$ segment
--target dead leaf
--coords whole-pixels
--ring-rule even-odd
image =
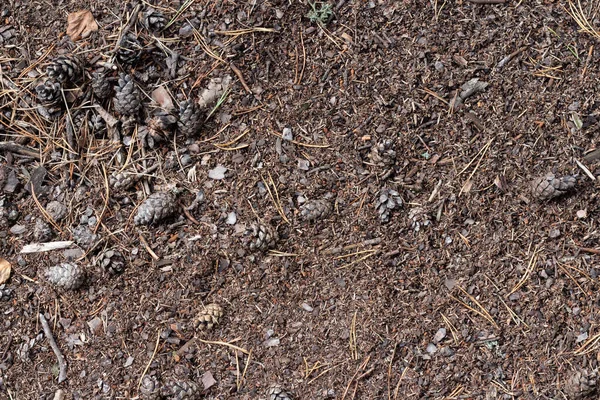
[[[154,90],[151,94],[152,99],[160,106],[163,110],[168,111],[172,110],[174,107],[171,97],[167,91],[164,86],[160,86]]]
[[[2,258],[0,258],[0,284],[2,284],[6,282],[9,278],[11,273],[11,264],[6,260]]]
[[[81,10],[69,14],[67,18],[67,34],[74,42],[82,38],[86,38],[93,32],[97,31],[99,28],[92,14],[89,10]]]

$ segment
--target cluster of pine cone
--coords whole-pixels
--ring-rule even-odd
[[[46,78],[35,87],[38,103],[38,111],[44,118],[53,119],[60,117],[67,108],[70,110],[73,126],[76,132],[87,124],[90,130],[98,135],[105,131],[105,122],[100,115],[81,110],[76,107],[75,101],[82,103],[90,101],[101,105],[117,114],[121,120],[121,135],[129,134],[138,124],[138,133],[144,144],[150,147],[163,140],[165,134],[176,129],[185,136],[190,136],[199,132],[206,114],[193,100],[184,100],[179,103],[179,110],[174,112],[157,108],[155,110],[146,112],[143,102],[142,91],[134,78],[143,75],[142,80],[147,81],[151,78],[161,78],[156,65],[140,65],[145,73],[134,72],[145,54],[142,37],[130,32],[123,35],[112,58],[117,63],[109,62],[98,63],[87,70],[84,58],[71,54],[66,54],[54,58],[46,68]],[[140,31],[145,30],[154,33],[164,30],[167,20],[164,15],[150,6],[141,12],[138,20]],[[84,94],[75,100],[70,96],[65,96],[65,90],[78,87]],[[148,61],[152,63],[153,57],[147,57]]]

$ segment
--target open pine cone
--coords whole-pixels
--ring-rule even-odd
[[[82,68],[78,60],[75,57],[59,56],[52,61],[47,67],[46,71],[51,80],[63,83],[76,81],[82,72]]]
[[[51,80],[47,80],[37,85],[35,89],[38,100],[43,104],[52,104],[57,102],[61,97],[61,85],[59,82]]]
[[[383,224],[389,222],[392,211],[397,209],[401,207],[403,203],[402,199],[397,191],[389,188],[382,188],[379,194],[379,197],[376,203],[376,208],[380,219]]]
[[[200,130],[202,123],[202,113],[198,106],[191,100],[181,101],[180,106],[178,126],[181,133],[186,136],[191,136],[195,134]]]
[[[194,381],[188,380],[175,379],[171,379],[162,387],[160,391],[163,396],[168,399],[173,400],[191,400],[196,399],[199,391],[198,385]]]
[[[200,330],[210,330],[214,325],[218,324],[220,319],[223,315],[223,308],[219,305],[215,303],[211,303],[204,308],[196,317],[193,322],[195,329]]]
[[[568,399],[584,399],[589,398],[597,392],[597,384],[598,378],[597,369],[590,371],[583,369],[578,369],[572,373],[565,383],[564,388],[565,392],[569,395]],[[595,395],[594,398],[598,398]]]
[[[575,176],[569,175],[557,178],[552,173],[536,179],[531,184],[532,195],[539,200],[547,200],[558,197],[572,190],[577,185],[577,180]]]
[[[101,68],[91,73],[91,84],[95,97],[102,99],[109,98],[112,93],[112,86],[106,70],[103,68]]]
[[[267,394],[269,398],[269,400],[292,400],[292,396],[287,393],[284,389],[277,385],[273,385],[275,386],[272,386],[268,389]]]
[[[80,288],[85,279],[85,273],[83,269],[74,263],[63,263],[46,269],[44,276],[50,283],[68,290],[74,290]]]
[[[170,192],[156,192],[152,194],[140,205],[134,218],[134,223],[137,225],[147,225],[154,224],[173,215],[176,210],[176,203],[174,195]]]
[[[331,202],[325,199],[320,200],[315,200],[309,201],[303,204],[300,208],[300,214],[303,219],[307,221],[315,221],[319,219],[327,217],[331,211]]]
[[[116,54],[116,59],[122,64],[130,65],[135,63],[139,60],[142,50],[142,46],[140,42],[137,37],[131,33],[127,33],[123,38],[118,50]]]
[[[151,32],[156,32],[162,30],[166,25],[168,21],[166,17],[159,11],[149,6],[143,13],[142,23],[147,30]]]
[[[249,237],[248,245],[251,250],[255,250],[265,251],[275,246],[278,239],[278,235],[276,231],[270,226],[259,223],[254,223],[245,231],[245,236]]]
[[[140,93],[131,76],[127,74],[121,74],[118,81],[118,84],[115,89],[114,106],[116,112],[122,115],[126,115],[128,116],[137,114],[141,107],[141,98]]]

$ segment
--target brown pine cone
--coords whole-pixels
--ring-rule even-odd
[[[279,238],[277,233],[272,227],[258,223],[254,223],[248,228],[244,234],[247,237],[249,237],[248,247],[252,250],[256,250],[265,251],[275,246],[277,241]]]
[[[142,50],[142,46],[140,42],[137,37],[131,33],[127,33],[123,38],[123,39],[116,54],[116,58],[121,64],[125,64],[130,65],[135,63],[139,60]]]
[[[118,84],[115,89],[114,106],[115,111],[120,114],[130,116],[137,114],[141,107],[141,98],[140,93],[131,76],[127,74],[121,74],[118,80]]]
[[[219,321],[223,314],[223,308],[219,305],[215,303],[211,303],[204,308],[195,318],[193,323],[195,330],[210,330],[215,325],[219,323]]]
[[[107,74],[106,70],[103,67],[91,73],[91,84],[94,94],[98,98],[103,99],[111,97],[112,92],[112,87],[110,79]]]
[[[303,204],[300,208],[300,214],[303,219],[307,221],[315,221],[319,219],[327,217],[331,211],[331,202],[325,199],[309,201]]]
[[[72,263],[64,263],[48,268],[44,273],[46,280],[55,285],[68,290],[75,290],[82,286],[85,279],[85,273],[83,269],[77,265]]]
[[[47,75],[53,80],[62,83],[77,81],[83,71],[78,60],[75,57],[59,56],[52,61],[46,68]]]
[[[53,104],[57,103],[61,97],[61,85],[59,82],[51,80],[47,80],[37,85],[35,89],[38,100],[44,105]]]
[[[597,392],[597,379],[598,381],[597,369],[590,371],[583,369],[578,369],[571,374],[564,386],[565,392],[569,395],[568,399],[585,399]]]
[[[172,379],[167,382],[160,390],[162,395],[170,400],[191,400],[196,399],[199,390],[198,386],[194,381],[188,380]]]
[[[269,400],[292,400],[292,396],[287,393],[284,389],[277,385],[273,385],[275,386],[272,386],[268,389],[267,394],[269,398]]]
[[[202,125],[202,113],[196,103],[190,100],[180,102],[180,106],[178,126],[181,133],[186,136],[191,136],[196,134],[200,129]]]
[[[393,142],[387,139],[381,142],[380,142],[372,147],[369,156],[370,162],[376,165],[381,166],[391,166],[395,164],[396,160],[396,153],[393,149]]]
[[[577,184],[577,180],[575,176],[569,175],[557,178],[552,173],[536,179],[531,184],[532,195],[539,200],[547,200],[561,196],[574,188]]]
[[[398,192],[392,189],[388,188],[382,188],[380,192],[379,197],[376,203],[376,208],[381,222],[385,223],[389,222],[392,211],[398,209],[403,205],[403,201]]]
[[[168,21],[166,17],[159,11],[149,6],[143,13],[142,23],[147,30],[151,32],[156,32],[162,30],[166,25]]]
[[[137,225],[147,225],[154,224],[173,215],[176,210],[176,205],[175,196],[170,192],[156,192],[152,194],[140,205],[134,218],[134,223]]]

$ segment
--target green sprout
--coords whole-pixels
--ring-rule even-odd
[[[322,2],[309,3],[311,10],[307,15],[311,22],[315,22],[321,25],[325,25],[329,21],[333,14],[332,6],[328,3]],[[317,10],[317,3],[320,6]]]

